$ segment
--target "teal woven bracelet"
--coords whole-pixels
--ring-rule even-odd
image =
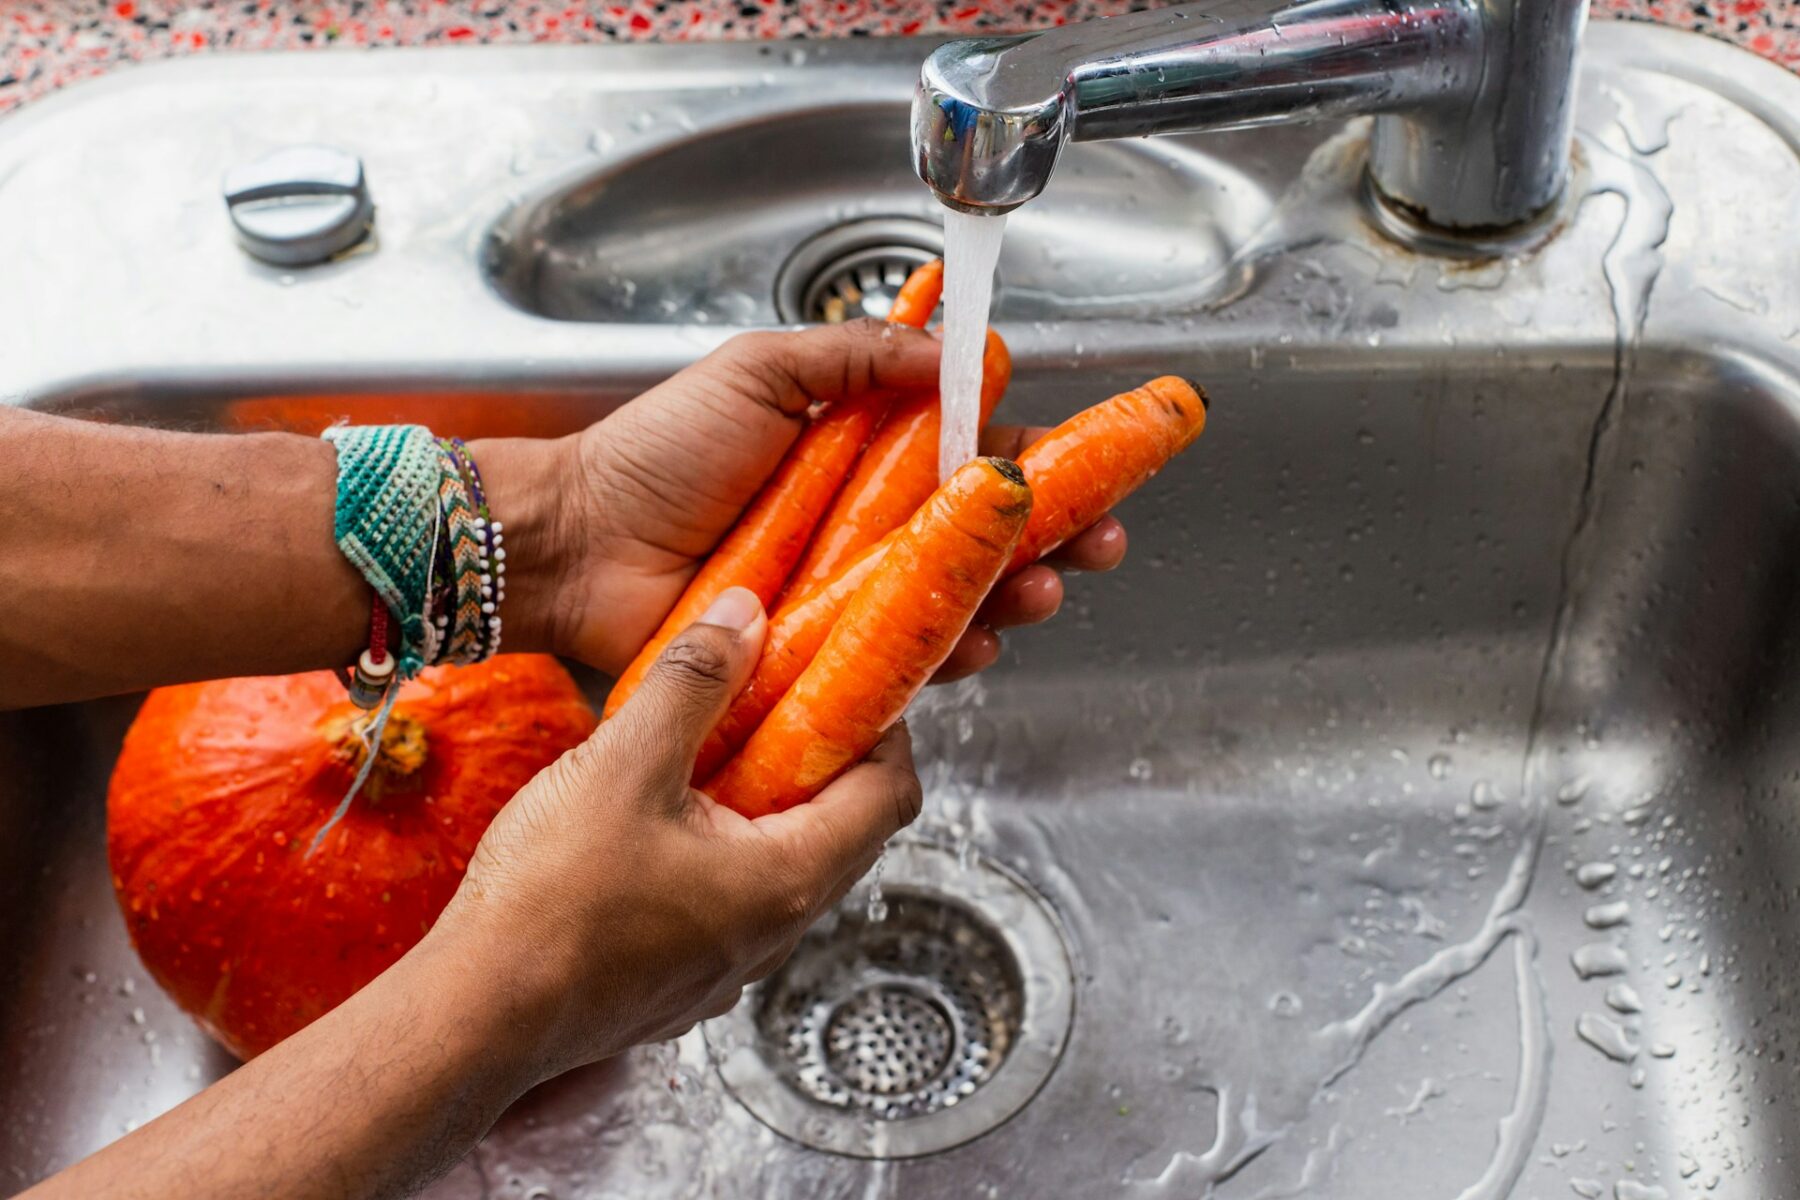
[[[428,616],[440,522],[440,450],[430,430],[418,425],[335,426],[322,435],[335,446],[339,466],[334,521],[335,542],[392,612],[400,631],[399,678],[410,679],[437,657],[438,633]]]

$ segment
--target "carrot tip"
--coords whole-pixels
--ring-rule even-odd
[[[1017,463],[1009,459],[994,456],[990,456],[984,460],[1006,479],[1017,485],[1025,485],[1027,481],[1024,471]]]

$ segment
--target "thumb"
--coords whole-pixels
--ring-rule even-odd
[[[636,747],[642,762],[659,770],[678,772],[684,789],[702,741],[748,679],[759,657],[767,623],[761,600],[745,587],[727,588],[692,625],[673,639],[651,666],[639,688],[608,724],[613,735]]]

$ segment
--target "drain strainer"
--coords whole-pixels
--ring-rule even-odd
[[[884,875],[887,917],[871,923],[861,902],[853,899],[804,938],[787,963],[726,1016],[705,1024],[705,1035],[726,1086],[754,1115],[781,1134],[818,1149],[859,1157],[898,1158],[929,1154],[961,1144],[1004,1122],[1033,1097],[1060,1057],[1073,1011],[1071,960],[1059,930],[1040,899],[1012,875],[987,865],[964,869],[948,851],[916,842],[891,847]]]
[[[854,221],[825,230],[797,248],[777,274],[775,302],[782,320],[792,323],[836,323],[864,316],[884,318],[910,271],[943,252],[943,234],[938,224],[914,218],[888,217]]]
[[[935,1112],[953,1106],[985,1084],[1005,1058],[1023,1018],[1023,986],[1014,957],[1001,938],[968,909],[896,882],[891,888],[888,918],[876,924],[844,917],[832,932],[813,940],[761,993],[757,1023],[760,1042],[784,1051],[774,1065],[795,1088],[818,1102],[890,1120]]]

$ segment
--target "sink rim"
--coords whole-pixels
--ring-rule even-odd
[[[0,293],[0,403],[54,405],[73,393],[146,382],[215,390],[236,376],[275,390],[332,381],[381,387],[460,379],[483,385],[647,386],[715,346],[727,333],[714,327],[590,325],[576,327],[523,314],[498,299],[471,264],[477,237],[497,212],[511,173],[497,162],[488,173],[432,155],[411,164],[424,182],[400,194],[375,128],[366,154],[386,236],[378,254],[284,290],[225,245],[214,169],[167,181],[155,195],[181,232],[176,245],[134,245],[133,277],[183,279],[164,314],[144,314],[106,281],[121,274],[117,262],[75,290],[64,265],[0,240],[34,302]],[[821,77],[842,78],[849,99],[894,100],[908,89],[916,57],[943,38],[818,43],[803,67],[790,67],[753,42],[702,45],[407,48],[368,54],[226,54],[147,64],[71,88],[0,121],[0,231],[53,230],[59,213],[92,224],[61,189],[53,205],[38,186],[75,167],[69,146],[114,146],[169,134],[163,125],[141,125],[144,110],[182,110],[230,92],[244,129],[205,152],[220,166],[232,157],[220,147],[257,142],[246,130],[300,137],[283,93],[325,81],[365,116],[370,98],[413,103],[428,89],[449,112],[442,124],[508,119],[551,101],[573,110],[666,91],[666,84],[721,89],[771,69],[778,79],[755,99],[762,109],[797,102]],[[1643,70],[1697,83],[1774,133],[1789,148],[1800,146],[1800,79],[1741,48],[1696,34],[1627,22],[1599,21],[1583,37],[1587,74],[1596,80]],[[1060,321],[1007,332],[1021,367],[1062,365],[1068,344],[1085,339],[1109,355],[1121,338],[1149,350],[1157,335],[1112,322]],[[1731,315],[1682,301],[1683,335],[1698,340],[1758,341],[1757,352],[1777,363],[1794,358],[1792,337],[1750,335]],[[1223,360],[1234,361],[1281,329],[1268,323],[1255,330],[1243,324],[1210,334]],[[412,204],[462,216],[395,231],[391,214]],[[468,210],[455,206],[446,173],[460,170],[488,198]],[[485,118],[454,108],[469,92],[499,89]],[[79,313],[102,322],[113,336],[98,340],[71,334]],[[362,293],[384,316],[380,337],[356,310]],[[90,156],[76,176],[105,189],[105,170]],[[317,121],[338,122],[332,103],[318,102]],[[1602,339],[1603,330],[1566,330],[1578,342]],[[306,340],[283,335],[276,326],[309,330]],[[246,325],[245,310],[268,316]]]

